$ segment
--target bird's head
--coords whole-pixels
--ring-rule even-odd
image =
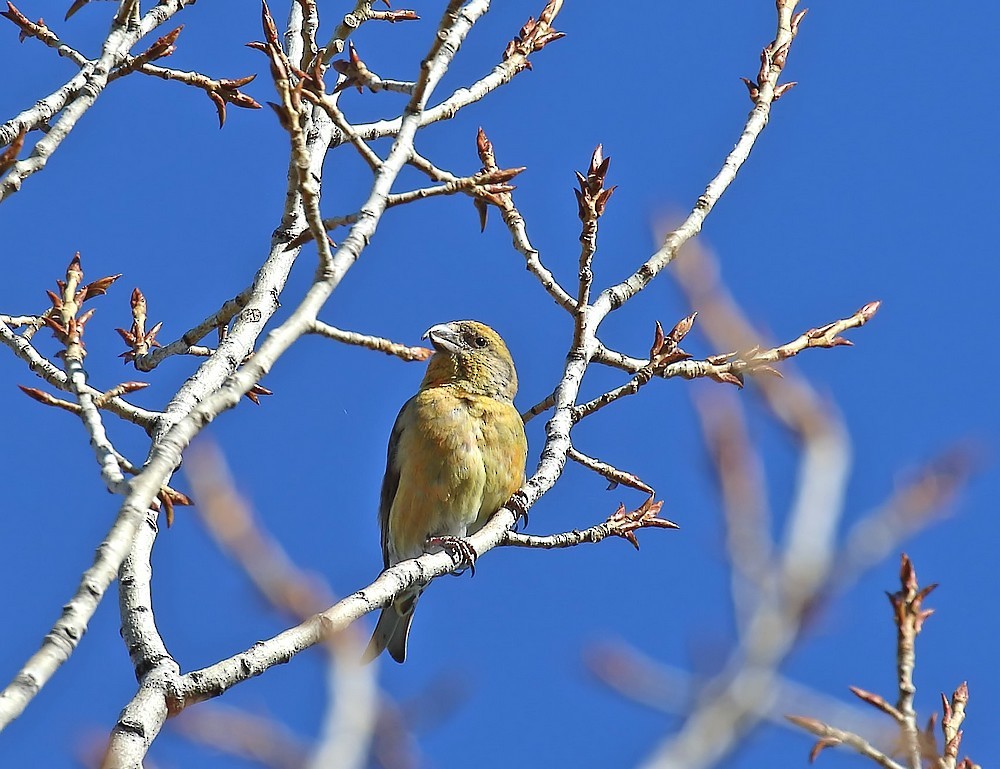
[[[429,340],[436,352],[431,358],[422,384],[422,388],[451,384],[458,385],[471,392],[511,402],[517,390],[517,377],[512,358],[502,338],[490,327],[477,321],[463,320],[435,325],[425,332],[424,338]]]

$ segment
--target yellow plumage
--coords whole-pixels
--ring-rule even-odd
[[[499,334],[477,321],[457,321],[432,327],[425,335],[436,349],[418,393],[403,406],[396,420],[390,440],[379,511],[385,567],[425,553],[429,537],[464,537],[480,529],[523,483],[527,446],[523,423],[513,403],[518,381],[511,356]],[[413,609],[422,588],[404,594],[382,612],[364,658],[372,659],[387,647],[393,659],[403,662]]]

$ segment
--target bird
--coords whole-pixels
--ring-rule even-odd
[[[402,406],[391,433],[378,510],[384,567],[443,548],[474,568],[475,552],[463,538],[478,531],[507,501],[524,482],[527,442],[522,419],[513,403],[518,384],[513,360],[500,334],[479,321],[463,320],[434,325],[423,334],[434,349],[418,392]],[[367,663],[387,649],[393,660],[403,663],[414,609],[424,585],[408,589],[382,610],[363,658]]]

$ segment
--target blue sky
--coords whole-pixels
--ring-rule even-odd
[[[781,342],[881,298],[883,306],[873,323],[849,334],[856,347],[804,353],[795,368],[839,408],[851,433],[854,456],[845,523],[857,521],[938,452],[962,440],[976,445],[981,467],[946,519],[905,544],[923,581],[941,583],[918,648],[917,707],[926,716],[963,679],[972,689],[963,747],[982,764],[1000,748],[993,722],[1000,706],[992,564],[998,531],[996,364],[990,345],[997,289],[995,33],[1000,9],[989,3],[961,13],[944,3],[878,4],[852,0],[811,6],[785,72],[800,85],[779,102],[755,152],[706,224],[701,241],[719,256],[723,277],[752,320]],[[680,532],[640,532],[641,552],[617,540],[561,552],[494,551],[482,559],[474,579],[440,579],[421,601],[406,666],[383,665],[379,679],[386,692],[404,702],[447,680],[460,680],[466,699],[419,738],[421,765],[430,767],[536,765],[629,766],[641,762],[677,723],[612,693],[587,674],[581,656],[596,642],[618,639],[671,666],[710,671],[732,636],[720,511],[690,398],[720,384],[660,381],[574,432],[582,450],[629,469],[657,488]],[[0,207],[6,254],[0,313],[37,312],[75,250],[89,277],[124,272],[87,328],[90,380],[101,387],[137,377],[153,384],[134,401],[158,409],[196,364],[175,357],[146,377],[121,367],[116,326],[129,326],[128,294],[139,285],[170,340],[243,288],[263,258],[283,200],[287,139],[270,112],[231,110],[223,131],[202,92],[133,75],[112,85],[39,175]],[[664,3],[630,17],[601,5],[568,2],[556,25],[568,35],[533,58],[535,70],[417,139],[418,151],[459,174],[476,172],[475,129],[486,128],[502,166],[525,165],[514,196],[545,263],[569,286],[575,277],[579,235],[571,186],[598,142],[613,159],[608,183],[620,185],[603,219],[595,272],[600,285],[623,278],[655,248],[651,223],[689,209],[736,140],[750,105],[738,76],[754,77],[760,48],[774,35],[772,2]],[[381,562],[375,513],[387,438],[399,406],[417,387],[423,367],[309,338],[294,347],[263,382],[276,395],[222,416],[207,431],[225,452],[238,486],[291,557],[345,595],[375,578]],[[449,197],[391,211],[320,317],[332,324],[413,343],[433,323],[470,316],[490,323],[506,337],[521,375],[520,406],[526,408],[552,390],[572,326],[527,272],[494,211],[483,235],[469,200]],[[39,385],[19,360],[0,350],[6,460],[0,468],[3,499],[0,676],[8,680],[45,634],[110,524],[118,505],[103,488],[81,424],[20,395],[16,384]],[[188,671],[281,631],[288,621],[268,609],[186,510],[155,544],[154,603],[167,646]],[[107,731],[135,689],[111,590],[74,657],[0,741],[4,764],[73,767],[74,747]],[[892,558],[824,608],[784,672],[820,692],[847,699],[849,683],[893,695],[894,634],[883,590],[895,588],[897,562]],[[263,57],[242,44],[260,37],[257,5],[202,2],[182,13],[185,28],[169,66],[228,77],[262,73],[246,90],[260,102],[274,98]],[[271,715],[306,740],[317,734],[326,683],[320,653],[309,653],[227,693],[223,703]],[[573,467],[531,513],[531,532],[546,533],[590,525],[641,496]],[[67,79],[74,66],[0,26],[0,68],[19,73],[0,89],[0,112],[6,119]],[[637,355],[647,349],[654,318],[669,326],[691,310],[666,274],[603,327],[604,341]],[[537,4],[503,3],[478,24],[437,93],[442,95],[483,75]],[[429,22],[363,27],[355,41],[367,64],[384,77],[411,79],[432,28]],[[794,490],[794,445],[767,421],[751,386],[739,394],[764,453],[777,526]],[[95,2],[62,24],[63,3],[24,0],[19,8],[94,55],[113,5]],[[803,736],[765,726],[724,766],[804,765],[810,742]],[[352,211],[365,192],[366,168],[348,148],[328,160],[322,211],[329,216]],[[157,766],[250,766],[194,748],[167,728],[150,753]],[[341,106],[357,121],[399,110],[403,97],[347,92]],[[312,277],[314,255],[305,252],[282,299],[287,313]],[[142,433],[112,421],[111,436],[136,461],[145,452]],[[625,379],[595,370],[583,390],[592,395]],[[685,347],[698,358],[718,351],[695,331]],[[542,443],[543,419],[528,429],[532,466]],[[821,758],[828,767],[856,765],[861,759],[832,753]],[[417,12],[433,20],[439,9],[419,2]],[[399,190],[421,181],[404,173]]]

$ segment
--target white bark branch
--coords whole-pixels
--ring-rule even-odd
[[[5,139],[11,130],[15,133],[4,143],[9,143],[22,127],[36,128],[59,113],[60,117],[35,145],[29,157],[16,162],[0,182],[0,203],[20,188],[26,178],[44,169],[49,158],[73,129],[80,118],[95,102],[107,84],[111,72],[123,59],[138,40],[163,23],[194,0],[164,0],[143,16],[137,26],[119,25],[116,19],[103,45],[100,57],[91,64],[87,65],[61,89],[50,96],[45,106],[37,105],[0,127],[0,140]]]

